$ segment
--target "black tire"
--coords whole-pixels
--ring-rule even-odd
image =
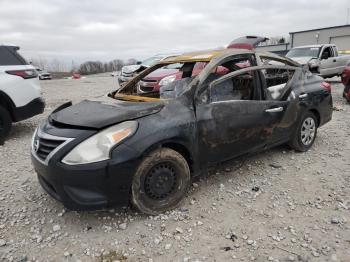
[[[0,143],[3,142],[8,135],[11,129],[12,123],[12,119],[7,109],[1,106],[0,107]]]
[[[132,204],[141,212],[150,215],[156,215],[165,211],[173,209],[179,204],[186,194],[190,184],[190,170],[187,162],[181,154],[169,148],[159,148],[152,152],[144,158],[138,167],[133,179],[132,186]]]
[[[301,152],[305,152],[311,148],[314,142],[317,135],[317,131],[318,123],[316,116],[311,112],[309,111],[304,113],[300,119],[296,129],[292,136],[290,141],[289,143],[290,147],[291,147],[297,151]]]

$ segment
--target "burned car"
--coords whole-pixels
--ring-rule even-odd
[[[130,202],[140,211],[147,214],[156,214],[175,208],[184,197],[193,177],[200,175],[208,166],[243,155],[287,143],[297,151],[307,151],[313,144],[319,127],[331,120],[332,114],[332,103],[331,88],[321,77],[314,75],[291,60],[271,54],[263,54],[248,50],[229,49],[217,51],[191,53],[163,60],[148,68],[132,79],[119,90],[99,99],[83,101],[74,105],[67,103],[54,110],[47,120],[40,124],[33,136],[32,149],[32,162],[37,173],[40,184],[49,194],[70,209],[76,210],[97,209],[116,206],[127,206]],[[158,69],[173,64],[181,64],[181,78],[161,87],[159,91],[137,95],[138,84],[144,77]],[[193,76],[193,69],[197,63],[208,63],[198,75]],[[227,68],[225,74],[217,72],[219,67]]]

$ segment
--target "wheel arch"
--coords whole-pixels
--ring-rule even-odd
[[[170,139],[164,140],[152,145],[145,150],[145,154],[147,154],[154,150],[158,148],[169,148],[177,152],[182,155],[185,159],[190,169],[191,173],[193,173],[195,168],[194,167],[194,159],[190,149],[189,150],[189,145],[182,140],[178,138],[174,138]]]
[[[1,105],[6,108],[9,112],[11,116],[12,120],[14,120],[14,112],[15,106],[12,100],[7,94],[0,90],[0,105]]]
[[[308,110],[313,113],[315,115],[317,122],[317,126],[318,128],[321,122],[321,119],[320,114],[318,110],[314,108]]]

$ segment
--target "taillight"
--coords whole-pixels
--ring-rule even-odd
[[[331,92],[331,84],[327,82],[322,82],[321,85],[321,87],[328,91],[329,92]]]
[[[13,75],[15,75],[21,77],[25,79],[36,78],[38,75],[36,71],[37,70],[32,69],[28,69],[26,70],[14,70],[6,71],[6,73]]]

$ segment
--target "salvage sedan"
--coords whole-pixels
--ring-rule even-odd
[[[32,148],[32,160],[41,185],[51,196],[60,201],[69,209],[77,210],[96,209],[115,206],[126,206],[131,202],[139,211],[149,214],[156,214],[175,208],[185,196],[192,178],[202,173],[208,166],[219,162],[287,143],[297,151],[307,151],[314,143],[318,128],[332,119],[332,98],[330,85],[292,60],[271,54],[262,54],[247,50],[227,50],[192,53],[166,59],[155,64],[132,79],[119,90],[99,99],[83,101],[74,105],[67,103],[56,109],[37,129],[33,137]],[[181,78],[161,87],[159,91],[137,95],[137,88],[141,80],[156,70],[174,64],[181,64]],[[203,63],[207,66],[197,75],[193,77],[193,70],[197,63]],[[225,73],[217,69],[222,67],[226,68]]]

